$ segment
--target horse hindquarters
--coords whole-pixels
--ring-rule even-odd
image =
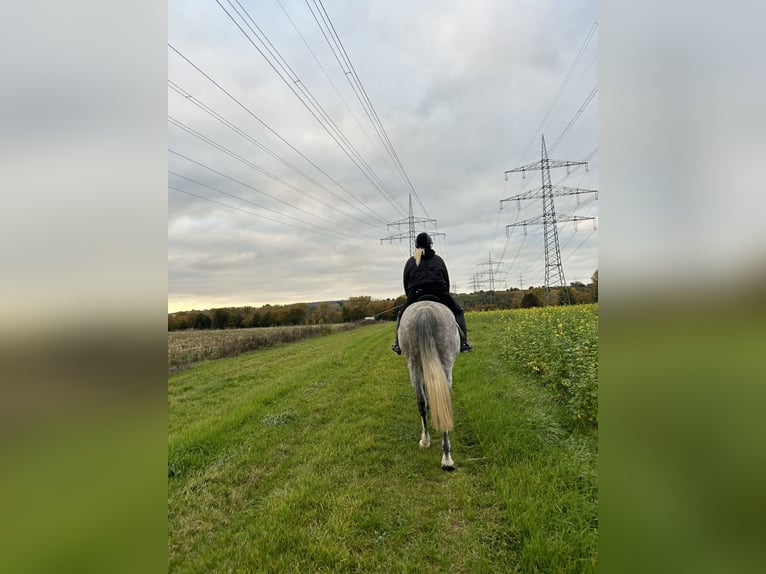
[[[455,469],[449,438],[449,431],[453,426],[451,395],[452,368],[455,358],[459,352],[460,339],[452,312],[442,304],[430,302],[415,302],[402,315],[399,331],[399,340],[403,354],[408,364],[412,384],[417,395],[422,427],[420,446],[427,447],[431,444],[428,432],[427,411],[430,410],[433,427],[442,432],[442,469],[450,471]]]
[[[429,312],[420,313],[419,319],[425,323],[418,330],[418,340],[424,385],[430,409],[432,424],[437,431],[447,431],[452,430],[453,424],[451,398],[449,381],[441,361],[435,342],[435,327],[437,319],[429,308]]]

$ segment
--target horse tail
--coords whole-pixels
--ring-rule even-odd
[[[430,308],[420,308],[417,325],[417,339],[422,365],[425,387],[429,405],[432,425],[438,431],[450,431],[453,427],[452,407],[449,383],[444,369],[441,363],[435,340],[435,334],[437,318]]]

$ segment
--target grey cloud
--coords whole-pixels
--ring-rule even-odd
[[[380,193],[337,146],[263,60],[220,13],[205,7],[195,14],[193,6],[170,5],[169,41],[201,66],[273,128],[360,200],[354,200],[169,51],[169,78],[336,193],[335,197],[280,164],[169,90],[169,113],[306,192],[338,207],[334,210],[266,177],[170,126],[170,146],[266,192],[366,237],[362,238],[313,219],[329,236],[274,223],[175,192],[169,191],[169,305],[257,304],[342,298],[354,295],[397,296],[401,291],[401,269],[408,254],[408,241],[381,244],[380,239],[407,230],[384,225],[406,217],[407,188],[380,154],[382,147],[303,2],[283,2],[355,115],[353,119],[279,8],[258,8],[256,20],[314,96],[320,101],[389,190]],[[505,225],[518,215],[509,209],[499,212],[499,200],[523,189],[524,182],[503,180],[534,133],[596,16],[594,3],[576,11],[549,3],[506,2],[446,5],[441,2],[324,4],[394,146],[429,215],[448,236],[437,241],[437,249],[447,260],[454,283],[467,291],[478,263],[505,253],[509,285],[519,270],[542,271],[542,243],[536,246],[532,232],[520,251],[520,235],[505,238]],[[310,217],[170,155],[169,169],[307,221]],[[562,144],[560,150],[579,159],[597,146],[594,115],[584,115]],[[589,277],[597,266],[595,232],[590,240],[571,239],[569,246],[581,244],[566,276]],[[169,176],[179,186],[218,201],[271,216],[250,205]],[[549,129],[558,135],[590,87],[567,103]],[[525,161],[537,160],[539,146],[536,142]],[[531,217],[540,205],[530,205],[523,213]],[[415,197],[415,216],[426,216]],[[597,184],[597,169],[584,184]],[[375,145],[358,127],[358,119]],[[396,208],[385,196],[391,192]]]

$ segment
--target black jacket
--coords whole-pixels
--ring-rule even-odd
[[[409,258],[405,265],[403,273],[403,283],[405,294],[409,297],[411,290],[416,289],[422,289],[425,291],[449,291],[450,284],[449,277],[446,265],[442,258],[431,249],[426,249],[420,261],[420,265],[416,265],[414,256]]]

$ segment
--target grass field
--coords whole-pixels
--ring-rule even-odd
[[[169,376],[168,527],[169,571],[182,572],[591,572],[597,568],[598,517],[596,429],[571,427],[568,406],[502,349],[509,341],[508,313],[468,314],[469,332],[477,350],[458,356],[454,372],[455,429],[451,435],[456,473],[442,472],[437,438],[430,449],[419,449],[419,418],[404,359],[389,352],[394,324],[378,324],[324,337],[269,348],[231,358],[208,361]]]

